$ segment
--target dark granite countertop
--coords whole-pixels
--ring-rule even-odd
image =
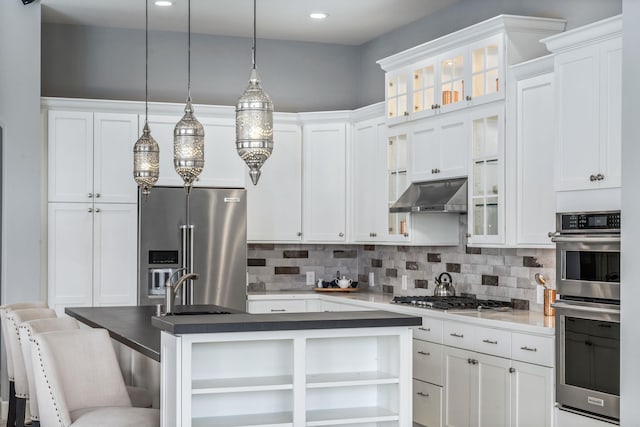
[[[229,311],[231,314],[207,314],[166,316],[156,317],[156,306],[127,306],[123,307],[69,307],[64,310],[66,314],[89,326],[107,329],[113,339],[155,360],[160,362],[160,329],[175,334],[235,332],[316,329],[412,326],[420,325],[423,320],[419,317],[383,311],[328,312],[306,313],[252,314],[239,312],[216,306],[204,306],[178,307],[186,311]]]

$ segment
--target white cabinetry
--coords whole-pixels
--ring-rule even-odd
[[[553,159],[555,155],[555,136],[554,132],[556,97],[553,74],[553,57],[549,55],[543,58],[512,67],[511,71],[515,76],[515,109],[507,110],[507,132],[511,140],[515,139],[515,144],[506,145],[506,193],[515,195],[506,201],[507,244],[518,246],[554,247],[546,233],[555,229],[555,214],[556,210],[554,184]]]
[[[263,165],[259,184],[254,186],[246,173],[247,205],[247,240],[252,241],[300,242],[302,238],[302,144],[300,126],[296,124],[280,123],[276,120],[274,124],[274,148],[269,160]]]
[[[378,61],[386,75],[386,117],[389,125],[426,117],[466,107],[499,100],[505,98],[506,66],[539,56],[545,53],[543,45],[538,42],[540,38],[563,31],[565,24],[563,20],[501,15]]]
[[[442,341],[443,321],[425,317],[421,326],[414,328],[413,353],[413,417],[414,423],[427,427],[440,427],[442,423],[443,388],[444,383],[443,372],[443,348]]]
[[[197,118],[204,127],[205,137],[205,165],[203,171],[194,185],[204,187],[244,188],[245,184],[245,170],[244,163],[237,154],[235,146],[235,122],[232,116],[210,117],[196,109]],[[183,181],[175,171],[173,161],[173,132],[176,125],[183,115],[149,115],[149,126],[151,130],[151,134],[158,143],[160,150],[160,174],[157,185],[162,186],[183,186]],[[144,123],[144,118],[141,116],[141,127]]]
[[[137,298],[136,274],[137,264],[137,204],[75,203],[49,203],[48,245],[49,261],[48,265],[49,305],[60,313],[64,311],[64,307],[72,306],[135,305]]]
[[[48,303],[61,314],[66,306],[134,305],[137,299],[136,273],[137,245],[137,189],[130,172],[132,165],[132,145],[138,137],[138,116],[134,114],[109,113],[75,110],[51,109],[48,113],[48,226]]]
[[[407,328],[368,328],[363,329],[319,330],[173,335],[163,332],[161,340],[163,359],[162,426],[285,426],[378,425],[388,427],[410,427],[411,404],[409,397],[411,387],[409,358],[411,333]]]
[[[426,120],[412,127],[410,141],[409,157],[410,161],[410,180],[413,182],[444,179],[467,175],[468,155],[468,130],[467,115],[462,112],[441,117]]]
[[[347,199],[346,195],[347,173],[346,150],[347,143],[346,136],[347,122],[345,121],[303,124],[303,237],[306,242],[346,242],[346,221]]]
[[[542,40],[555,55],[555,89],[557,104],[556,139],[557,143],[556,160],[556,191],[589,190],[620,187],[621,183],[621,148],[622,30],[622,16],[617,16]]]
[[[133,163],[132,144],[137,140],[138,119],[136,114],[97,113],[82,111],[63,111],[56,110],[48,112],[48,195],[49,202],[91,202],[95,198],[98,202],[119,203],[137,203],[137,189],[130,172]]]

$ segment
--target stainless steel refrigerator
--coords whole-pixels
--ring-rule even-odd
[[[189,224],[193,226],[193,272],[199,274],[199,279],[194,281],[192,287],[194,304],[213,304],[239,310],[246,311],[246,286],[247,256],[246,233],[246,191],[242,189],[229,189],[193,187],[190,195]],[[181,226],[186,225],[186,193],[183,187],[154,187],[147,199],[139,197],[139,234],[138,238],[139,270],[139,286],[138,299],[139,305],[164,304],[164,285],[168,277],[182,266],[182,249]],[[176,304],[182,304],[179,292]]]

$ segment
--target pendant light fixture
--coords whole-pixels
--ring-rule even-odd
[[[189,193],[192,185],[197,179],[204,167],[204,129],[202,125],[196,118],[193,112],[191,96],[191,79],[190,75],[191,65],[191,1],[188,0],[188,62],[187,66],[188,72],[188,94],[183,118],[176,125],[174,131],[174,141],[173,145],[174,157],[174,168],[183,180],[185,189]]]
[[[145,122],[142,135],[137,141],[134,146],[133,153],[134,160],[133,171],[134,180],[138,185],[142,194],[145,198],[149,196],[151,189],[157,181],[159,176],[159,146],[152,136],[148,123],[148,0],[145,0]]]
[[[253,36],[252,59],[253,67],[250,76],[249,83],[245,91],[239,99],[236,108],[236,148],[239,155],[246,163],[249,168],[249,173],[253,184],[257,185],[261,173],[260,168],[273,152],[273,104],[267,93],[262,89],[256,67],[256,0],[253,1]]]

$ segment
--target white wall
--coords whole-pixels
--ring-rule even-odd
[[[640,96],[640,83],[638,79],[640,75],[640,25],[640,0],[624,0],[623,7],[623,81],[622,128],[622,190],[621,293],[621,425],[630,427],[640,425],[640,270],[637,263],[640,258],[640,169],[639,165],[640,157],[640,104],[638,100]]]
[[[41,179],[43,172],[40,137],[40,6],[39,1],[25,7],[20,0],[1,0],[0,8],[0,125],[3,129],[2,174],[2,224],[0,288],[0,301],[4,303],[43,299],[41,292],[41,220],[42,216],[41,189]],[[5,360],[2,360],[2,396],[7,397]]]

